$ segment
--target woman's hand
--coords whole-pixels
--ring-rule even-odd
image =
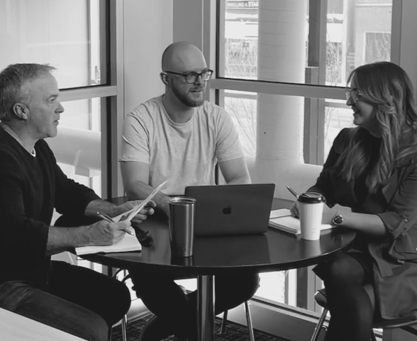
[[[333,224],[332,221],[337,212],[337,210],[329,208],[325,203],[323,206],[322,224],[328,224],[332,225]]]
[[[300,214],[299,213],[299,205],[298,201],[294,201],[294,202],[291,207],[290,210],[292,216],[299,219]]]
[[[325,204],[323,204],[322,224],[332,224],[332,220],[335,215],[338,212],[335,210],[330,208]],[[292,205],[290,211],[292,216],[299,219],[300,217],[300,210],[298,201],[295,201]]]

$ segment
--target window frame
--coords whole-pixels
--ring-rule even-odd
[[[221,106],[222,100],[219,95],[219,90],[231,90],[290,96],[300,96],[321,101],[332,100],[345,100],[344,87],[338,87],[308,84],[298,84],[257,80],[234,79],[218,76],[221,70],[215,48],[220,44],[218,32],[219,28],[215,19],[224,20],[225,11],[220,9],[220,1],[201,0],[203,12],[201,23],[205,25],[205,29],[193,27],[202,31],[202,47],[208,63],[215,72],[210,82],[210,88],[207,99]],[[401,0],[395,0],[392,4],[391,57],[391,61],[403,67],[409,75],[414,85],[416,92],[417,86],[417,66],[413,61],[417,51],[417,43],[412,36],[417,26],[412,14],[417,12],[417,3]],[[320,165],[324,163],[322,149],[322,142],[311,142],[317,140],[318,131],[324,131],[324,112],[315,114],[308,118],[308,135],[305,135],[309,161]],[[298,287],[303,286],[301,292],[297,294],[297,300],[305,300],[308,309],[318,311],[311,294],[305,294],[318,285],[318,280],[309,270],[302,269],[297,272],[298,282]],[[316,10],[316,16],[322,16],[325,1],[320,1],[321,6]],[[317,29],[316,38],[323,35],[322,29]],[[308,321],[309,317],[303,318],[301,314],[297,317]],[[296,312],[297,308],[292,309],[288,310]],[[270,307],[270,311],[277,308]],[[320,60],[320,55],[315,56]],[[281,305],[273,305],[277,307]]]

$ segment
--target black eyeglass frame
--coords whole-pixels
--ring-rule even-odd
[[[163,73],[172,74],[176,75],[183,76],[187,84],[195,84],[200,76],[204,82],[206,82],[211,78],[214,71],[210,69],[207,69],[203,71],[199,73],[193,71],[189,72],[180,73],[171,71],[163,71]],[[190,81],[189,77],[193,77],[192,80],[194,81]]]

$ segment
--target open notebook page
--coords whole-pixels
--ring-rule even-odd
[[[141,245],[138,240],[136,236],[132,236],[126,233],[123,239],[117,243],[107,246],[90,246],[80,247],[76,248],[76,254],[79,255],[99,253],[125,252],[134,251],[141,251]]]

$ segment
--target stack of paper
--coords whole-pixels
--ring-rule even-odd
[[[277,210],[272,210],[270,214],[269,226],[289,233],[296,234],[300,234],[300,219],[293,217],[288,209],[279,209]],[[321,230],[332,228],[332,225],[328,224],[321,224]]]

